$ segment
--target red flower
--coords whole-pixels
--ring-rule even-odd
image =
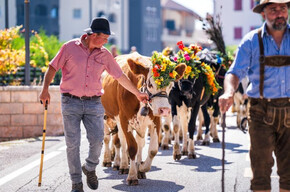
[[[183,50],[184,46],[182,41],[178,41],[180,42],[177,42],[177,44],[180,50]]]
[[[157,64],[153,67],[156,69],[160,69],[162,67],[158,64]]]
[[[155,77],[159,77],[161,75],[157,72],[154,72],[153,76]]]

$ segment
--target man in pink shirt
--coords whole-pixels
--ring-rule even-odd
[[[72,192],[83,192],[82,175],[82,170],[87,177],[87,183],[90,188],[96,190],[98,187],[98,181],[95,173],[95,169],[99,162],[99,158],[101,151],[104,134],[103,129],[103,123],[104,111],[100,97],[103,93],[101,81],[101,75],[105,70],[116,79],[123,86],[135,95],[141,101],[145,103],[149,98],[147,94],[139,92],[137,89],[122,71],[118,64],[114,59],[112,55],[103,45],[107,43],[109,37],[112,33],[107,19],[103,18],[93,18],[90,28],[85,29],[86,34],[82,35],[80,38],[71,40],[65,43],[50,63],[49,67],[45,75],[43,88],[40,94],[40,100],[43,104],[50,103],[50,95],[48,90],[49,86],[55,75],[56,71],[62,69],[62,79],[60,84],[62,112],[63,117],[65,138],[67,147],[67,157],[70,175],[72,182]],[[81,133],[80,126],[81,120],[86,128],[87,137],[89,144],[89,153],[85,163],[81,167],[80,152],[80,145]]]

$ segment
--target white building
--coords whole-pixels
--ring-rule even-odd
[[[128,50],[129,48],[128,41],[129,43],[128,36],[128,0],[88,0],[84,1],[76,0],[59,0],[59,24],[60,28],[59,39],[62,41],[66,41],[72,38],[79,37],[83,34],[83,30],[89,27],[91,19],[94,17],[104,16],[109,19],[110,23],[111,30],[116,34],[110,37],[109,42],[116,45],[122,50]]]
[[[263,21],[260,15],[251,11],[254,5],[254,0],[214,0],[214,14],[217,15],[219,14],[222,25],[223,31],[222,29],[224,40],[226,45],[238,45],[240,42],[243,36],[253,29],[257,28],[261,26]]]
[[[17,25],[16,24],[16,11],[15,6],[16,8],[15,2],[16,4],[15,0],[8,0],[9,4],[8,2],[8,25],[9,27]],[[4,29],[6,24],[5,23],[5,0],[0,0],[0,29]]]
[[[190,9],[172,0],[161,0],[162,10],[162,18],[163,26],[162,39],[163,47],[169,46],[170,47],[177,48],[176,42],[183,41],[184,44],[187,45],[194,43],[196,43],[200,45],[204,45],[209,46],[208,38],[202,29],[196,29],[196,22],[200,22],[199,21],[200,16],[196,13]]]

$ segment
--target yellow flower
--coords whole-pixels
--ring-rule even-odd
[[[189,51],[188,47],[184,47],[183,50],[183,51],[187,51],[185,52],[190,53],[190,49]]]
[[[191,66],[187,66],[186,69],[186,74],[188,74],[192,71],[192,67]]]
[[[161,70],[161,71],[165,71],[166,70],[166,66],[167,65],[163,64]]]

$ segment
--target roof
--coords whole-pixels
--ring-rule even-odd
[[[186,12],[192,15],[197,18],[200,18],[200,16],[192,10],[187,8],[184,6],[172,0],[162,0],[161,3],[162,8],[165,9],[169,9],[173,10],[178,11]]]

